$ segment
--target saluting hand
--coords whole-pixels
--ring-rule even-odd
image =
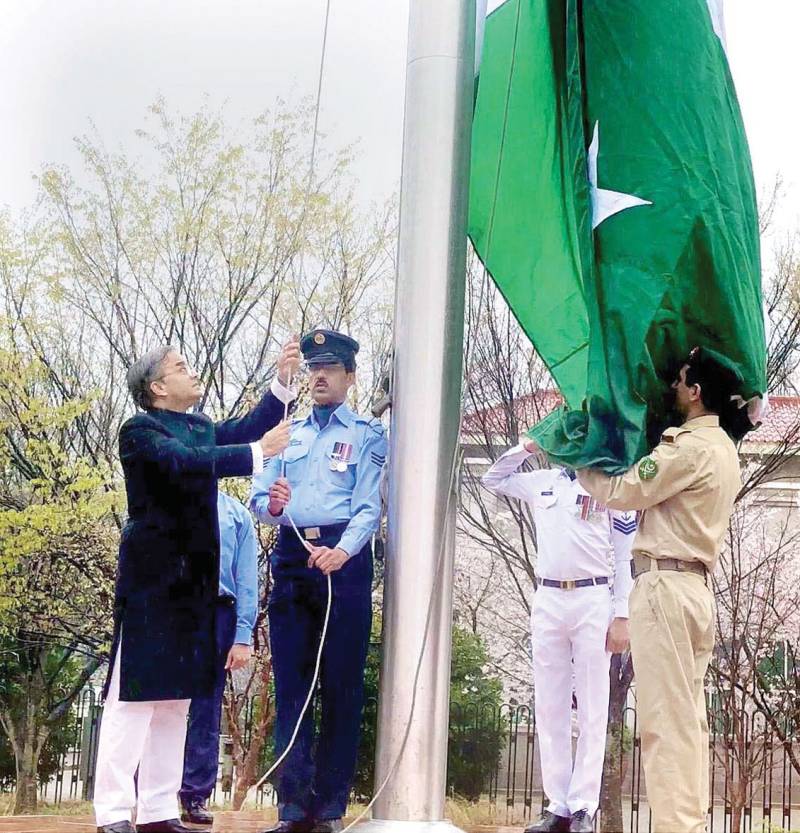
[[[249,662],[252,655],[252,650],[250,646],[245,644],[237,643],[230,648],[225,665],[225,670],[235,671],[245,666]]]
[[[283,451],[288,445],[290,438],[290,428],[291,424],[290,420],[284,420],[263,435],[260,441],[261,447],[265,458],[275,457]]]
[[[629,622],[627,618],[622,618],[618,617],[613,619],[609,626],[606,641],[606,650],[613,654],[617,654],[625,652],[629,647]]]
[[[289,502],[291,497],[291,488],[286,478],[280,477],[270,486],[268,493],[269,497],[268,510],[272,516],[277,516],[281,515],[284,509]]]
[[[291,339],[284,344],[277,361],[278,379],[284,386],[288,386],[291,380],[296,378],[301,359],[299,339],[299,335],[293,335]]]
[[[330,548],[322,546],[312,548],[308,562],[308,568],[317,567],[326,576],[340,569],[349,559],[349,555],[343,550],[339,548]]]

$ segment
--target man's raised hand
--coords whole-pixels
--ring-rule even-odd
[[[265,458],[269,458],[274,457],[281,453],[288,445],[290,437],[290,430],[291,424],[290,420],[284,420],[263,435],[260,441],[263,454]]]
[[[288,388],[291,381],[296,378],[301,360],[301,356],[299,340],[299,336],[295,335],[284,344],[277,361],[278,377],[279,382]]]

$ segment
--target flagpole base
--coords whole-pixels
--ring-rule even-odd
[[[354,830],[360,833],[465,833],[460,829],[447,820],[435,821],[418,821],[370,819],[358,824]]]

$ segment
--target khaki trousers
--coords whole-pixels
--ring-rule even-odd
[[[704,690],[704,679],[714,645],[715,607],[712,593],[701,576],[695,574],[653,570],[638,576],[630,596],[630,638],[635,674],[635,688],[647,797],[652,813],[653,833],[705,833],[709,805],[709,735]]]

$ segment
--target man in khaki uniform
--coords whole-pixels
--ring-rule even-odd
[[[715,605],[709,584],[742,480],[736,447],[719,420],[727,427],[736,419],[730,397],[740,393],[741,377],[726,357],[705,348],[694,348],[674,385],[677,409],[685,420],[682,426],[668,429],[653,452],[624,474],[612,477],[592,468],[578,471],[579,483],[595,498],[613,509],[643,510],[633,549],[634,587],[630,596],[630,641],[636,677],[637,706],[648,800],[653,813],[653,833],[704,833],[709,805],[708,727],[703,682],[714,645]]]

